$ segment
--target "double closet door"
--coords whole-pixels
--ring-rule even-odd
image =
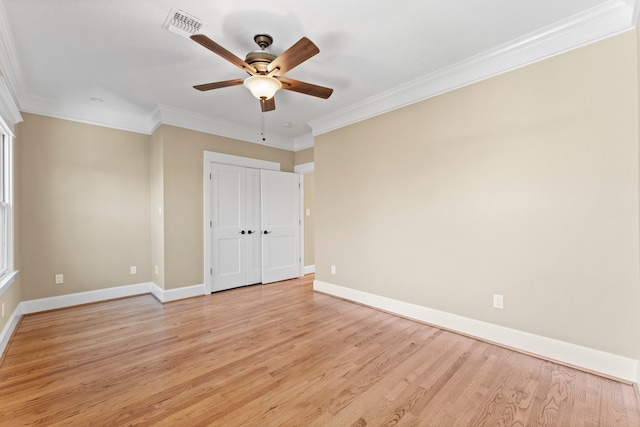
[[[217,291],[259,283],[267,283],[301,276],[300,231],[300,180],[298,174],[221,164],[213,164],[211,178],[211,218],[210,222],[211,238],[211,290]]]

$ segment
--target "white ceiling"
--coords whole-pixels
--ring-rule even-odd
[[[311,146],[316,135],[434,95],[633,28],[637,20],[636,0],[399,0],[330,0],[311,2],[296,0],[216,0],[0,0],[0,67],[9,90],[20,110],[147,133],[152,132],[161,122],[293,150]],[[286,91],[276,93],[277,110],[264,114],[267,142],[260,141],[260,104],[242,85],[200,93],[192,85],[246,77],[241,70],[196,43],[161,28],[172,7],[180,9],[204,21],[206,26],[202,32],[241,58],[258,47],[253,42],[254,33],[269,33],[275,38],[271,50],[278,55],[305,35],[320,48],[320,53],[287,73],[286,77],[333,88],[335,93],[327,100]]]

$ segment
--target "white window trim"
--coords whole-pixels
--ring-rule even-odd
[[[11,271],[0,278],[0,297],[10,288],[15,281],[16,278],[18,274],[18,270],[15,270]]]
[[[4,294],[11,286],[14,282],[18,272],[14,268],[13,260],[14,262],[13,227],[13,145],[15,136],[11,129],[0,116],[0,133],[6,135],[7,139],[7,144],[5,166],[2,170],[5,175],[4,184],[4,189],[6,196],[6,204],[8,208],[6,214],[7,227],[6,240],[6,270],[0,276],[0,296]]]

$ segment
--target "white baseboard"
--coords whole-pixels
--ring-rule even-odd
[[[24,301],[20,303],[22,314],[28,314],[43,311],[102,301],[112,299],[132,296],[150,293],[151,282],[138,284],[121,286],[91,291],[77,293]]]
[[[204,295],[204,284],[188,286],[174,289],[164,290],[154,283],[148,282],[138,284],[115,287],[85,292],[57,296],[39,299],[24,301],[19,304],[21,310],[21,314],[26,314],[68,307],[83,304],[104,301],[112,299],[139,295],[151,293],[159,301],[163,303],[196,296]]]
[[[22,315],[74,306],[77,305],[98,302],[118,298],[147,294],[151,293],[159,301],[163,303],[196,296],[204,295],[204,284],[189,286],[165,291],[152,282],[115,287],[98,290],[24,301],[20,302],[11,315],[0,333],[0,356],[4,353],[11,337]]]
[[[22,314],[20,305],[18,305],[8,319],[0,335],[0,357],[4,352],[8,345],[9,341],[21,318]]]
[[[188,286],[175,289],[164,290],[154,283],[152,283],[150,291],[158,301],[164,303],[197,296],[201,296],[205,294],[205,285],[203,284]]]
[[[638,384],[640,380],[640,375],[638,371],[639,361],[618,355],[516,330],[493,324],[472,319],[389,298],[320,281],[314,280],[314,290],[430,324],[528,353],[604,375]]]
[[[304,266],[304,275],[315,273],[315,265],[310,265],[308,266]]]

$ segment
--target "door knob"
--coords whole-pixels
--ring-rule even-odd
[[[264,232],[265,236],[266,234],[270,234],[272,232],[270,231],[265,230]]]
[[[251,230],[249,230],[246,232],[250,235],[255,232]]]
[[[239,233],[243,235],[245,234],[245,230],[243,230]]]

